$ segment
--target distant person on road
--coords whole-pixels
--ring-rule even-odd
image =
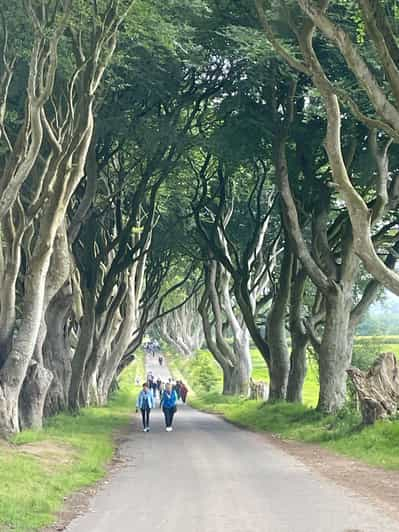
[[[163,365],[163,356],[161,355],[159,355],[158,359],[160,367],[161,366]]]
[[[154,398],[156,398],[157,388],[157,383],[154,378],[151,384],[151,387]]]
[[[180,399],[181,397],[180,391],[181,389],[181,383],[178,379],[176,382],[176,383],[173,388],[174,388],[175,391],[177,396],[177,399]]]
[[[159,342],[155,339],[153,339],[152,342],[154,353],[159,353],[160,351],[160,346]]]
[[[149,425],[151,409],[155,407],[155,403],[153,394],[147,383],[144,383],[142,388],[137,399],[136,408],[136,413],[140,409],[142,415],[143,431],[148,433],[150,429]]]
[[[161,381],[159,385],[158,392],[159,390],[159,397],[162,402],[162,396],[164,392],[165,386],[163,382]]]
[[[183,403],[186,403],[187,393],[188,395],[188,389],[184,383],[182,382],[181,381],[180,388],[180,392],[181,398]]]
[[[170,383],[165,384],[165,389],[162,395],[161,404],[165,419],[166,431],[170,433],[173,429],[172,427],[174,414],[176,413],[176,408],[177,396]]]

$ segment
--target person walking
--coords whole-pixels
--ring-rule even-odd
[[[182,382],[181,381],[180,392],[181,398],[183,403],[186,403],[187,393],[188,395],[188,389],[186,385]]]
[[[156,397],[157,388],[157,384],[155,380],[156,379],[153,379],[151,385],[151,389],[153,394],[154,400]]]
[[[172,384],[168,383],[165,385],[165,389],[162,395],[161,404],[165,419],[166,431],[170,433],[173,429],[172,425],[173,421],[174,414],[176,413],[176,408],[177,396],[175,390],[173,390],[171,385]]]
[[[142,415],[143,431],[148,433],[150,429],[149,425],[151,409],[155,407],[155,403],[153,394],[146,381],[143,385],[142,389],[139,394],[137,399],[136,406],[136,413],[140,409]]]
[[[177,397],[177,399],[179,399],[181,398],[180,393],[181,383],[178,379],[173,387],[174,391],[175,390]]]
[[[165,386],[163,382],[161,381],[159,385],[159,395],[160,401],[162,400],[162,396],[164,392]]]

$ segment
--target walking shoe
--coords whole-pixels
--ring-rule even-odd
[[[170,427],[166,427],[166,431],[169,432],[173,429]]]
[[[144,427],[143,432],[147,432],[147,428],[145,428]]]
[[[150,427],[147,427],[146,431],[147,430],[148,433],[150,431]]]

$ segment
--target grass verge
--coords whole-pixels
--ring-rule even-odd
[[[399,470],[399,420],[378,422],[375,426],[360,429],[360,416],[356,413],[345,411],[336,416],[324,416],[312,408],[297,404],[280,403],[272,404],[262,403],[237,397],[225,397],[216,392],[206,394],[198,394],[189,402],[193,407],[202,410],[223,415],[226,419],[249,429],[264,432],[270,432],[283,438],[317,444],[349,457],[358,459],[371,465],[393,470]]]
[[[241,397],[230,397],[221,395],[221,371],[208,352],[202,351],[187,360],[177,355],[168,355],[168,362],[174,368],[189,382],[196,393],[189,395],[189,402],[194,408],[222,415],[228,420],[246,428],[262,432],[269,432],[284,438],[321,445],[341,454],[358,459],[371,465],[393,470],[399,470],[399,420],[379,422],[374,426],[360,429],[360,414],[344,409],[338,416],[324,416],[315,410],[319,391],[317,368],[310,362],[304,390],[304,405],[283,403],[270,404],[254,401]],[[268,373],[262,358],[258,351],[252,349],[253,373],[255,380],[268,380]],[[204,390],[203,381],[213,379],[213,384],[210,390]]]
[[[120,380],[120,387],[106,407],[84,409],[76,416],[61,414],[50,419],[42,431],[25,431],[17,435],[10,444],[0,444],[0,530],[10,530],[20,532],[32,532],[52,523],[66,496],[79,489],[93,484],[105,475],[107,466],[115,450],[114,437],[117,431],[130,422],[136,393],[135,376],[144,374],[143,360],[140,356],[124,373]]]

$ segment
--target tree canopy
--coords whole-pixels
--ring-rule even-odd
[[[90,404],[104,404],[120,372],[131,362],[146,333],[156,334],[186,356],[205,343],[223,369],[225,393],[246,393],[251,375],[250,343],[256,344],[270,372],[270,399],[301,401],[309,345],[316,355],[320,376],[319,410],[334,413],[345,403],[346,373],[351,364],[353,343],[357,328],[384,286],[399,296],[399,279],[395,267],[398,249],[398,182],[399,94],[398,11],[395,2],[365,1],[167,0],[27,1],[0,2],[0,39],[0,240],[0,432],[7,433],[41,425],[44,416]]]

